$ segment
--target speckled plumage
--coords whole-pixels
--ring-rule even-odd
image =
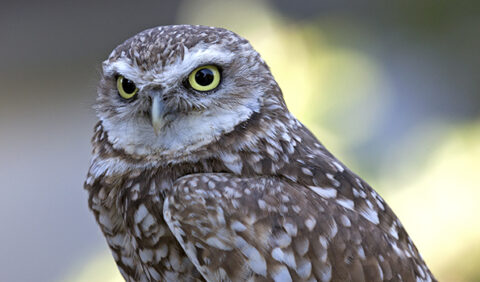
[[[304,126],[289,113],[279,88],[267,66],[246,40],[227,30],[200,26],[166,26],[143,31],[118,46],[104,63],[96,108],[99,119],[92,142],[94,147],[92,161],[85,185],[89,195],[89,204],[106,238],[119,269],[127,281],[388,281],[430,281],[435,280],[395,214],[375,191],[334,157]],[[185,86],[185,78],[194,68],[205,64],[216,64],[222,69],[222,81],[218,89],[208,93],[195,92]],[[138,98],[132,101],[119,99],[115,84],[115,75],[122,75],[135,82],[139,89]],[[165,126],[155,135],[150,117],[152,98],[156,95],[162,96]]]

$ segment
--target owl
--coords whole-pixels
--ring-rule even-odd
[[[398,218],[381,197],[364,181],[333,156],[288,110],[279,87],[267,65],[247,40],[226,29],[202,26],[178,25],[159,27],[143,31],[116,47],[104,62],[95,109],[99,120],[94,130],[92,159],[85,185],[89,195],[88,203],[105,237],[119,270],[126,281],[429,281],[435,280]]]

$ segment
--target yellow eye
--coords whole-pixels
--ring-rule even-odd
[[[220,74],[219,70],[216,66],[212,65],[203,66],[199,67],[192,72],[189,76],[188,80],[191,87],[196,90],[201,92],[205,91],[209,91],[215,89],[219,85],[220,81]]]
[[[139,89],[136,86],[134,82],[120,75],[117,79],[117,88],[120,96],[125,99],[130,99],[134,97],[137,93]]]

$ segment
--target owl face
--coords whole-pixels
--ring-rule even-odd
[[[119,45],[103,63],[103,74],[99,89],[96,110],[113,146],[133,155],[148,156],[164,155],[175,156],[186,154],[218,139],[224,134],[233,131],[235,126],[249,119],[252,114],[260,111],[265,96],[276,84],[266,65],[257,53],[246,40],[231,32],[223,29],[200,26],[167,26],[147,30],[138,34]]]

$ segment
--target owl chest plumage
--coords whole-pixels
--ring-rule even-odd
[[[220,158],[211,158],[207,156],[199,156],[200,161],[186,163],[173,166],[147,168],[124,157],[113,149],[100,124],[94,137],[94,156],[85,187],[90,192],[89,204],[106,239],[121,273],[127,280],[136,281],[184,281],[201,279],[200,275],[170,231],[163,217],[163,203],[165,194],[176,180],[182,176],[194,173],[221,172],[233,172],[254,175],[258,173],[273,173],[276,168],[272,159],[255,153],[234,154],[225,152]],[[267,150],[275,155],[279,154],[278,149]],[[222,144],[230,147],[232,139]],[[288,160],[284,158],[277,163],[284,163]],[[224,148],[215,148],[219,151],[224,151]],[[288,150],[293,150],[288,145]]]
[[[162,173],[155,169],[142,171],[132,169],[127,173],[120,175],[103,176],[95,178],[92,184],[86,186],[90,193],[89,204],[104,235],[119,269],[126,280],[133,281],[196,281],[201,277],[187,257],[170,231],[163,218],[163,211],[164,191],[170,187],[176,178],[167,172]]]

